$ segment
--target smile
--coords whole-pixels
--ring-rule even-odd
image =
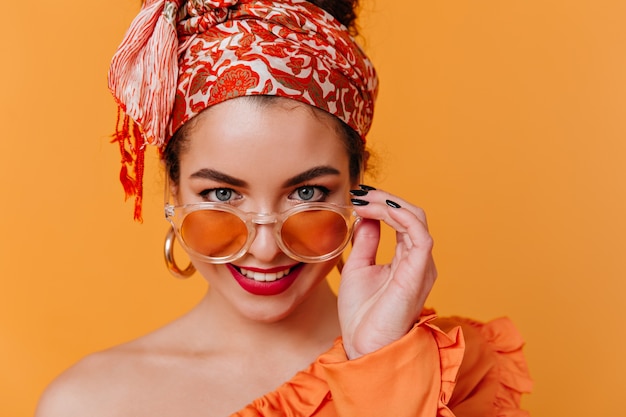
[[[246,277],[254,280],[260,282],[268,282],[275,281],[289,274],[292,268],[288,268],[280,271],[267,273],[268,272],[261,272],[249,270],[242,268],[238,268],[241,274]]]
[[[303,268],[304,264],[300,263],[295,265],[278,267],[269,269],[261,269],[252,267],[244,268],[230,264],[226,264],[236,282],[246,291],[252,294],[257,295],[268,296],[277,295],[285,291],[295,282]]]

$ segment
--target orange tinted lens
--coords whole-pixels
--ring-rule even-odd
[[[289,249],[296,254],[307,257],[319,257],[329,254],[337,249],[345,243],[348,235],[348,227],[343,217],[338,213],[328,210],[312,210],[296,213],[285,220],[281,232],[282,240]]]
[[[186,216],[181,226],[181,235],[183,240],[188,247],[200,254],[211,257],[224,257],[232,255],[238,252],[244,245],[247,239],[248,231],[244,222],[237,216],[231,213],[214,210],[199,210],[190,213]]]

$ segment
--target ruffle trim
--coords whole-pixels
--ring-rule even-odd
[[[327,402],[333,400],[327,380],[329,367],[360,367],[357,362],[368,361],[372,356],[380,357],[395,355],[394,351],[407,351],[409,345],[414,345],[417,338],[423,340],[424,333],[428,333],[432,336],[429,343],[435,343],[439,358],[440,381],[436,402],[432,401],[431,405],[436,408],[438,417],[455,417],[446,405],[452,396],[457,375],[463,358],[464,344],[461,328],[457,327],[446,333],[430,323],[437,316],[429,315],[422,318],[409,333],[399,340],[374,352],[353,361],[348,360],[344,350],[341,338],[336,339],[332,347],[312,364],[275,390],[257,399],[230,417],[279,416],[310,417]],[[433,411],[427,412],[430,407],[426,406],[422,409],[429,417]]]
[[[499,318],[486,323],[479,322],[468,318],[454,317],[452,319],[472,327],[484,338],[487,345],[494,353],[495,364],[490,371],[497,384],[493,401],[494,411],[493,417],[526,417],[531,416],[527,411],[520,409],[521,395],[532,391],[533,384],[525,357],[522,350],[525,343],[521,335],[511,320],[505,317]]]
[[[299,372],[290,380],[283,384],[275,390],[258,398],[241,410],[229,417],[251,417],[282,416],[305,417],[312,416],[325,400],[330,398],[329,387],[323,378],[324,374],[320,364],[316,361],[307,368]],[[334,344],[331,350],[342,348],[339,338]]]
[[[434,314],[426,318],[426,324],[431,330],[435,337],[439,351],[441,374],[441,385],[440,394],[438,402],[438,417],[454,417],[453,413],[448,407],[448,403],[453,393],[457,377],[462,361],[465,348],[465,345],[460,326],[455,328],[446,333],[429,322],[437,317]]]

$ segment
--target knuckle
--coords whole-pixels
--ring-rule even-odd
[[[424,222],[426,222],[426,213],[424,209],[420,207],[416,207],[415,209],[415,213],[418,218]]]
[[[434,245],[434,241],[433,237],[429,234],[425,236],[424,236],[422,244],[423,247],[429,251],[433,249]]]

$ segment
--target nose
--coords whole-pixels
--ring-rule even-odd
[[[274,224],[260,224],[256,223],[256,234],[248,251],[248,254],[252,256],[259,261],[265,263],[269,263],[274,260],[283,253],[276,241],[276,238],[274,234]]]

